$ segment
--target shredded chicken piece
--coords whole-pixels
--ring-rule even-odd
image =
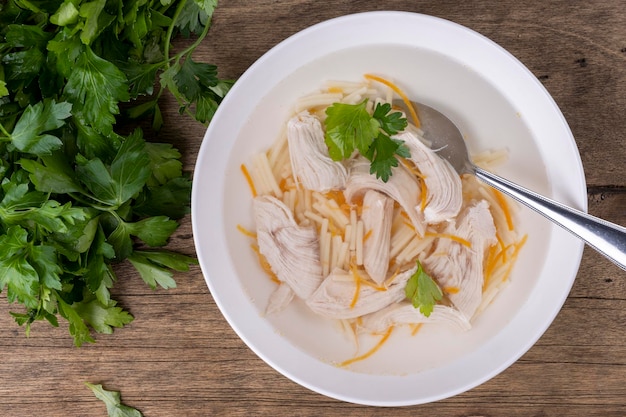
[[[497,242],[495,225],[488,204],[485,200],[473,203],[462,209],[456,221],[448,224],[445,233],[462,237],[471,243],[471,248],[451,239],[439,239],[430,255],[423,262],[424,269],[443,287],[451,287],[458,288],[458,292],[449,295],[450,300],[457,309],[469,319],[473,317],[482,300],[482,289],[484,280],[483,271],[483,263],[486,250]]]
[[[331,159],[324,138],[323,128],[319,120],[305,111],[298,114],[289,120],[287,126],[287,137],[293,173],[296,180],[303,184],[305,188],[323,193],[335,189],[343,189],[347,178],[347,171],[342,163]]]
[[[266,316],[267,315],[275,314],[285,309],[293,299],[295,294],[291,287],[285,283],[281,283],[276,289],[270,296],[265,312]]]
[[[419,183],[415,176],[410,173],[402,166],[392,168],[392,174],[386,183],[370,174],[370,162],[366,159],[361,157],[354,160],[349,170],[349,174],[344,193],[347,202],[351,202],[356,198],[362,195],[368,190],[372,189],[385,194],[399,203],[407,214],[416,232],[419,236],[423,236],[425,229],[425,224],[422,213],[415,208],[419,206],[421,193]]]
[[[459,213],[463,202],[461,178],[448,161],[441,158],[420,139],[415,132],[407,130],[399,134],[394,138],[404,141],[410,152],[410,160],[421,173],[425,182],[427,191],[426,204],[424,211],[425,221],[430,224],[451,220]]]
[[[405,295],[404,289],[407,281],[415,271],[417,266],[404,272],[400,273],[386,289],[378,289],[368,285],[358,284],[356,280],[350,279],[352,274],[337,268],[326,278],[315,292],[306,302],[312,311],[322,316],[333,319],[349,319],[354,318],[377,311],[391,304],[404,299]],[[359,279],[368,279],[367,275]],[[354,302],[357,290],[356,302]]]
[[[322,268],[320,260],[320,254],[318,234],[315,228],[298,226],[291,212],[283,202],[272,196],[260,196],[253,199],[253,207],[257,229],[257,238],[260,252],[266,259],[279,280],[287,284],[299,298],[306,299],[317,289],[322,281]]]
[[[414,307],[410,302],[403,302],[392,304],[385,308],[373,313],[367,315],[363,317],[360,323],[360,330],[371,332],[382,332],[390,326],[412,324],[424,324],[428,323],[437,324],[444,324],[452,328],[466,331],[470,329],[471,325],[466,316],[453,307],[442,305],[435,305],[431,314],[427,317],[422,314],[419,309]]]
[[[369,237],[363,242],[364,260],[364,267],[370,277],[378,284],[382,284],[387,277],[387,272],[389,267],[390,253],[391,228],[393,219],[393,200],[380,192],[373,190],[368,190],[365,194],[363,202],[363,209],[361,217],[364,225],[365,234]]]

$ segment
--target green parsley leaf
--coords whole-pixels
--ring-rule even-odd
[[[37,191],[63,194],[84,191],[74,172],[67,161],[64,154],[59,152],[53,154],[40,157],[39,161],[22,158],[19,162],[24,169],[29,172],[31,181],[35,186]]]
[[[117,225],[111,234],[109,235],[108,240],[114,248],[117,259],[122,260],[128,257],[133,251],[131,235],[137,237],[150,246],[164,246],[172,233],[178,227],[178,223],[174,220],[172,220],[165,216],[156,216],[143,219],[137,222],[126,222],[121,219],[117,219]]]
[[[219,103],[211,92],[202,91],[196,99],[196,119],[201,122],[205,123],[210,120],[211,120],[217,110]]]
[[[74,138],[77,151],[87,159],[92,159],[97,158],[103,161],[108,162],[112,160],[116,154],[118,149],[124,137],[119,136],[114,133],[104,135],[88,124],[87,121],[75,114],[76,117],[72,119],[75,130],[75,138]],[[71,136],[66,140],[66,145],[70,145],[71,141]],[[67,151],[68,156],[74,154]]]
[[[119,206],[138,193],[144,186],[151,173],[150,158],[146,150],[145,142],[141,136],[141,132],[137,130],[124,141],[110,167],[112,179],[116,185],[116,200]]]
[[[0,235],[0,291],[7,285],[7,299],[11,302],[18,301],[23,304],[28,308],[36,308],[38,304],[37,298],[39,286],[39,277],[36,270],[29,261],[28,256],[31,243],[28,240],[27,231],[19,226],[10,226],[5,235]]]
[[[394,135],[402,131],[407,127],[408,123],[406,119],[401,112],[391,112],[392,108],[390,103],[378,103],[375,109],[374,108],[373,118],[379,121],[382,130],[389,135]]]
[[[6,71],[6,81],[12,82],[17,81],[21,82],[14,84],[18,86],[30,85],[32,80],[38,76],[45,62],[45,55],[41,50],[34,48],[14,52],[10,52],[1,57],[1,62],[4,66],[4,70]]]
[[[76,22],[79,16],[79,12],[78,10],[72,1],[68,1],[66,0],[52,16],[50,16],[50,22],[58,26],[66,26]]]
[[[113,180],[109,171],[103,162],[97,158],[91,160],[87,160],[83,158],[77,158],[77,163],[76,172],[78,173],[80,181],[86,186],[93,196],[97,196],[98,201],[114,206],[118,200],[116,198],[118,185]]]
[[[190,101],[197,99],[200,95],[203,87],[209,87],[215,85],[217,82],[217,67],[213,65],[202,63],[197,63],[193,61],[191,57],[187,57],[177,73],[173,78],[180,92]]]
[[[209,19],[217,5],[217,0],[193,0],[185,3],[178,21],[176,25],[180,29],[184,36],[188,36],[192,33],[199,34],[204,27],[208,27]]]
[[[0,203],[0,219],[4,224],[9,225],[19,224],[34,231],[42,231],[64,233],[68,231],[68,224],[70,225],[77,221],[85,218],[85,212],[80,208],[73,208],[69,202],[63,205],[54,200],[48,200],[47,195],[36,191],[30,191],[28,185],[24,183],[18,185],[14,183],[5,183],[2,188],[5,192],[5,196]]]
[[[170,90],[177,99],[180,105],[180,112],[191,111],[192,105],[196,105],[194,116],[197,120],[203,123],[209,121],[212,117],[222,99],[233,84],[229,81],[222,81],[217,78],[216,67],[208,64],[200,64],[193,61],[191,57],[187,57],[182,64],[178,61],[160,75],[160,80],[162,87]]]
[[[159,246],[164,246],[167,242],[167,240],[173,232],[178,226],[177,222],[165,216],[156,216],[146,218],[134,223],[126,223],[127,230],[132,235],[136,236],[150,246],[154,247]]]
[[[74,103],[76,114],[101,133],[110,133],[115,122],[115,115],[119,114],[118,102],[129,100],[128,82],[124,73],[112,63],[97,56],[90,47],[86,47],[84,53],[80,54],[71,72],[64,90],[64,94],[70,102]]]
[[[87,160],[81,157],[77,158],[78,165],[76,169],[80,180],[92,194],[92,198],[115,207],[119,207],[140,192],[150,175],[150,159],[145,147],[145,143],[138,131],[125,139],[116,156],[108,168],[103,161],[97,158]]]
[[[146,183],[150,187],[157,186],[165,184],[171,180],[182,176],[182,163],[180,160],[182,154],[170,144],[156,143],[146,143],[146,150],[150,160],[151,174]]]
[[[119,307],[116,307],[116,301],[110,300],[108,305],[103,304],[97,299],[88,301],[83,301],[78,303],[74,303],[72,307],[86,323],[99,333],[110,334],[113,332],[113,327],[121,327],[133,321],[133,316]]]
[[[60,276],[63,271],[57,262],[57,254],[54,247],[46,245],[36,245],[31,248],[30,256],[32,260],[32,264],[38,275],[41,284],[50,289],[62,290],[61,280]]]
[[[47,100],[26,108],[16,124],[10,136],[11,143],[20,151],[37,155],[43,155],[48,154],[62,146],[62,142],[58,137],[45,132],[49,132],[59,128],[64,125],[66,119],[71,116],[71,112],[72,104],[65,102],[57,103],[53,100]]]
[[[49,60],[53,62],[57,72],[65,78],[69,77],[79,56],[83,54],[85,50],[85,47],[78,36],[73,36],[73,31],[69,28],[62,28],[56,35],[47,45],[48,55]]]
[[[328,147],[330,156],[333,160],[338,161],[350,158],[355,150],[371,161],[370,172],[386,183],[392,174],[392,168],[399,166],[396,156],[409,157],[409,150],[402,142],[390,137],[406,128],[408,120],[399,112],[392,112],[390,104],[378,104],[371,115],[367,110],[367,99],[357,104],[335,103],[326,109],[325,134],[325,141]]]
[[[185,201],[189,201],[191,193],[192,183],[188,178],[182,177],[170,179],[166,184],[154,187],[151,187],[139,196],[134,207],[136,215],[153,216],[162,214],[174,219],[179,219],[190,212],[189,207],[182,206],[176,202]]]
[[[157,285],[166,288],[174,288],[176,285],[173,279],[173,275],[168,268],[181,272],[188,271],[190,263],[197,264],[197,260],[185,255],[162,251],[142,251],[136,250],[129,258],[129,260],[139,272],[144,280],[151,288],[156,289]]]
[[[145,253],[136,251],[128,257],[129,260],[140,274],[142,278],[152,289],[156,289],[157,285],[158,285],[166,289],[171,288],[175,288],[176,284],[173,278],[173,274],[169,271],[161,266],[163,262],[155,262],[151,259],[151,255]]]
[[[90,333],[88,326],[78,312],[72,308],[70,304],[66,303],[63,299],[59,298],[58,300],[59,314],[67,320],[69,324],[69,332],[73,337],[75,346],[79,347],[86,343],[94,343],[94,340]]]
[[[9,95],[9,92],[6,86],[6,82],[4,80],[0,80],[0,97],[7,96]]]
[[[434,280],[424,270],[420,262],[417,260],[417,270],[410,278],[407,283],[405,289],[405,294],[408,300],[411,301],[414,307],[419,309],[424,316],[429,317],[437,301],[441,300],[443,294],[441,289]]]
[[[336,103],[326,109],[326,113],[327,117],[325,123],[326,128],[325,139],[331,158],[337,161],[349,158],[356,149],[360,151],[363,155],[367,153],[374,138],[378,135],[380,124],[366,111],[367,99],[360,103],[355,105],[340,103]]]
[[[161,63],[146,63],[131,59],[128,62],[120,64],[120,69],[122,69],[127,77],[130,88],[130,94],[131,98],[136,98],[142,95],[152,95],[154,91],[154,81],[161,67]]]
[[[92,293],[96,294],[96,298],[103,304],[107,306],[110,302],[110,295],[108,289],[112,287],[114,280],[114,276],[106,260],[114,259],[115,253],[111,244],[106,241],[104,233],[98,226],[98,219],[94,218],[88,225],[95,229],[91,238],[92,239],[85,258],[87,263],[90,267],[82,275],[87,287]]]
[[[176,271],[183,272],[189,270],[189,264],[198,264],[197,260],[188,256],[176,253],[156,250],[144,251],[136,249],[135,254],[143,257],[153,263],[160,266],[170,268]]]
[[[106,4],[106,0],[94,0],[96,1],[83,2],[79,10],[79,15],[84,18],[84,24],[80,38],[84,44],[89,45],[115,18],[104,11]]]
[[[372,143],[368,151],[366,156],[371,162],[370,169],[370,173],[374,174],[384,182],[387,182],[392,172],[392,168],[398,166],[398,160],[394,155],[407,156],[408,149],[401,141],[393,139],[381,132]]]
[[[125,405],[121,403],[121,396],[119,392],[106,390],[99,384],[92,384],[86,381],[85,385],[90,388],[96,397],[100,400],[105,403],[108,417],[142,417],[141,412],[131,407]]]
[[[45,48],[46,44],[52,35],[43,31],[40,26],[31,26],[12,24],[13,25],[8,25],[4,39],[7,45],[12,47],[29,48],[34,48],[41,49]]]

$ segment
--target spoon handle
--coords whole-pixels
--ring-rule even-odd
[[[626,228],[609,222],[564,205],[518,185],[510,181],[474,166],[474,173],[481,180],[493,187],[514,198],[580,238],[593,248],[626,271]]]

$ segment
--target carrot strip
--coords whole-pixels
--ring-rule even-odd
[[[415,126],[419,128],[421,125],[419,118],[411,102],[408,97],[397,85],[390,81],[378,76],[371,74],[365,74],[364,77],[369,80],[376,81],[385,85],[392,89],[395,93],[399,95],[402,100],[407,107],[414,121]]]
[[[497,252],[497,245],[492,245],[489,249],[487,256],[487,259],[485,263],[484,273],[483,292],[487,287],[491,279],[497,263],[497,260],[501,252]]]
[[[276,283],[277,284],[281,284],[281,282],[273,271],[272,272],[271,266],[263,254],[261,254],[259,248],[255,245],[251,245],[252,248],[256,253],[258,257],[259,262],[262,268],[270,278],[272,282]]]
[[[405,158],[399,158],[400,162],[414,175],[419,178],[425,178],[423,174],[411,163]]]
[[[506,244],[504,242],[499,232],[496,232],[496,237],[498,244],[501,249],[501,251],[503,254],[503,261],[506,262],[506,250],[508,249]]]
[[[409,221],[404,221],[403,224],[407,226],[409,228],[414,232],[416,232],[415,226]]]
[[[424,178],[420,178],[421,199],[420,209],[423,212],[427,204],[427,187]]]
[[[251,190],[252,196],[256,198],[257,194],[256,188],[248,170],[245,164],[241,164],[240,168]]]
[[[249,237],[253,238],[257,238],[257,234],[253,232],[248,230],[239,224],[236,227],[241,233]]]
[[[508,265],[508,267],[502,279],[502,283],[508,281],[510,275],[515,264],[516,259],[519,254],[519,252],[526,242],[528,236],[524,235],[522,239],[518,242],[514,244],[513,243],[514,249],[513,253],[511,256],[511,260]]]
[[[446,233],[441,233],[427,232],[426,231],[425,236],[430,237],[434,237],[445,238],[450,239],[467,247],[471,247],[471,243],[465,239],[455,235]]]
[[[342,93],[344,92],[343,88],[336,86],[332,86],[327,89],[328,93]]]
[[[399,268],[396,268],[395,272],[388,278],[386,280],[384,283],[385,288],[389,286],[395,279],[399,274],[400,270]],[[392,267],[393,266],[390,260],[390,267]],[[395,260],[391,260],[394,261],[395,264]]]
[[[449,286],[450,287],[445,287],[444,286],[443,291],[449,294],[457,294],[460,290],[460,288],[459,287]]]
[[[289,190],[291,188],[287,186],[287,181],[284,177],[280,182],[279,184],[279,188],[283,193]]]
[[[354,264],[351,264],[350,268],[352,272],[354,280],[355,280],[355,292],[352,300],[350,306],[351,309],[354,308],[358,300],[360,289],[361,279],[358,273]]]
[[[427,204],[428,190],[425,181],[425,177],[414,165],[404,158],[400,158],[401,163],[404,165],[407,170],[418,178],[420,183],[421,201],[420,208],[423,212]]]
[[[416,335],[423,325],[423,323],[416,323],[418,324],[414,324],[410,327],[412,327],[411,335],[414,336]]]
[[[390,326],[386,332],[375,346],[367,352],[362,355],[353,358],[340,363],[339,366],[344,367],[356,362],[362,360],[366,359],[371,356],[378,351],[387,340],[391,334],[394,326]]]
[[[339,207],[347,203],[346,202],[345,197],[342,191],[335,190],[331,190],[322,195],[327,199],[332,200],[336,202]]]
[[[378,291],[386,291],[389,289],[383,286],[380,286],[371,281],[360,278],[359,280],[360,284],[370,287]]]

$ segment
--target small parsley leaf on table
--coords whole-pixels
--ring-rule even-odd
[[[142,417],[142,413],[134,408],[124,405],[121,401],[121,392],[105,390],[101,384],[93,384],[86,381],[85,385],[92,390],[93,394],[106,405],[107,413],[108,417]]]

